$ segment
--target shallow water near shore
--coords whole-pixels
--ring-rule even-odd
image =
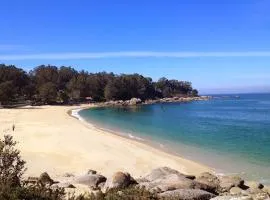
[[[231,95],[224,96],[218,95],[214,99],[207,101],[197,101],[185,103],[169,103],[146,105],[128,108],[104,107],[93,108],[79,111],[79,115],[85,120],[95,124],[100,127],[114,131],[123,136],[143,142],[164,150],[207,165],[214,168],[217,173],[230,174],[238,174],[247,179],[259,181],[266,184],[270,184],[270,94],[243,94],[238,97]]]

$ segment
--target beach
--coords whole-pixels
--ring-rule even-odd
[[[21,152],[22,157],[26,162],[27,170],[25,176],[37,176],[46,171],[53,177],[61,177],[64,173],[83,174],[89,169],[94,169],[106,176],[110,176],[117,171],[127,171],[135,177],[143,176],[153,169],[158,167],[167,166],[184,173],[197,175],[205,171],[212,171],[209,167],[181,157],[169,154],[140,142],[119,136],[98,128],[93,125],[71,116],[68,113],[72,110],[95,106],[93,105],[84,105],[82,106],[48,106],[30,107],[14,109],[0,109],[0,125],[1,137],[6,134],[11,134],[18,143],[17,147]],[[14,123],[15,130],[11,131]]]

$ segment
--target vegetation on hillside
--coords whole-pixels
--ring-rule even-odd
[[[57,102],[66,103],[83,101],[88,97],[95,101],[116,100],[127,100],[133,98],[133,97],[143,99],[141,100],[166,97],[181,96],[194,96],[198,95],[198,91],[192,88],[191,82],[174,80],[169,80],[166,78],[161,78],[156,82],[152,81],[152,79],[138,74],[124,74],[118,75],[111,73],[102,72],[98,73],[90,73],[86,71],[77,71],[70,67],[63,66],[59,68],[49,65],[42,65],[35,68],[28,73],[25,71],[12,65],[8,65],[0,64],[0,103],[4,105],[24,100],[30,100],[33,102],[39,102],[43,104],[52,104]]]

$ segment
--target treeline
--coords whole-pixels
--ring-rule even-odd
[[[169,80],[164,77],[155,82],[150,78],[137,74],[125,74],[117,75],[113,73],[99,72],[101,73],[90,73],[84,70],[78,71],[73,68],[63,66],[59,68],[49,65],[42,65],[35,68],[28,73],[22,69],[16,67],[12,65],[8,65],[0,64],[0,100],[1,104],[7,104],[18,101],[20,99],[28,100],[45,104],[61,103],[80,102],[85,101],[86,99],[95,101],[118,100],[127,100],[135,97],[144,100],[149,99],[178,96],[194,96],[198,95],[198,91],[192,88],[191,82],[174,80]]]

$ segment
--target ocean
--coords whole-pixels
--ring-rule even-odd
[[[237,96],[235,95],[213,95],[213,99],[206,101],[197,101],[185,103],[167,103],[137,106],[139,107],[124,108],[110,107],[93,108],[80,111],[79,114],[83,119],[92,123],[99,127],[110,130],[117,134],[149,144],[168,152],[205,164],[215,169],[216,172],[222,174],[237,174],[248,180],[252,180],[259,181],[266,184],[270,184],[270,94],[241,94]]]

